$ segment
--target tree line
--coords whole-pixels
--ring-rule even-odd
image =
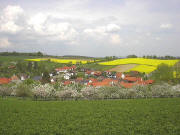
[[[0,52],[0,56],[44,56],[42,52],[38,51],[40,52],[28,53],[21,52],[17,52],[13,51],[15,52]]]

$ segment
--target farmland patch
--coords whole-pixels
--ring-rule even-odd
[[[138,65],[136,64],[127,64],[125,65],[119,65],[109,70],[110,71],[122,72],[126,72],[132,69]]]
[[[179,106],[180,102],[179,98],[148,99],[140,99],[118,100],[111,100],[89,101],[34,101],[28,100],[6,99],[0,99],[0,135],[10,135],[14,134],[19,135],[61,135],[75,135],[73,134],[80,135],[84,134],[87,135],[102,135],[108,134],[118,135],[120,134],[125,135],[136,134],[173,135],[178,135],[180,130],[180,111]]]

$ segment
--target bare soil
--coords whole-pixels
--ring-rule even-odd
[[[124,65],[119,65],[109,70],[110,71],[123,72],[125,72],[137,66],[137,64],[128,64]]]

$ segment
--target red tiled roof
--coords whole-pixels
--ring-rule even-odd
[[[154,83],[154,80],[147,80],[146,79],[145,84],[150,84]]]
[[[82,81],[84,79],[80,77],[79,77],[75,80],[78,81]]]
[[[108,82],[96,82],[92,83],[92,86],[96,87],[99,86],[110,86],[110,83]]]
[[[122,74],[121,72],[117,72],[116,75],[117,78],[121,78]]]
[[[12,79],[6,78],[0,78],[0,84],[8,84],[11,80]]]
[[[125,77],[131,77],[131,75],[129,74],[125,74]]]
[[[70,81],[66,81],[65,80],[64,85],[68,85],[72,83]]]
[[[89,80],[91,80],[93,82],[97,82],[98,80],[94,78],[89,78]]]
[[[74,69],[77,67],[74,65],[72,66],[70,67]]]
[[[94,75],[101,75],[103,73],[100,71],[96,71],[95,70]]]
[[[91,74],[92,71],[86,71],[86,74]]]
[[[64,67],[54,69],[57,71],[61,71],[74,69],[77,67],[73,65],[74,66],[68,67],[66,66]]]
[[[14,75],[14,76],[11,77],[11,80],[19,80],[19,78],[18,77]]]
[[[112,83],[110,82],[117,83],[118,83],[118,80],[107,78],[101,81],[103,82],[107,82]]]
[[[122,86],[126,88],[131,88],[135,85],[137,84],[133,83],[126,83],[122,81],[120,84]]]
[[[101,81],[104,82],[112,82],[113,80],[114,79],[106,78],[103,80]]]
[[[139,77],[125,77],[124,80],[135,82],[137,81],[141,81],[143,79]]]

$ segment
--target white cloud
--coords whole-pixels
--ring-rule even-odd
[[[57,18],[53,18],[55,17],[50,14],[47,14],[39,13],[34,16],[31,17],[28,22],[29,27],[28,30],[32,30],[31,31],[42,36],[49,36],[49,38],[47,39],[54,40],[58,40],[71,41],[75,39],[78,34],[78,33],[72,26],[69,22],[54,22],[48,18],[50,17],[55,19],[59,19]]]
[[[8,39],[9,38],[0,38],[0,48],[6,48],[10,46],[11,44]]]
[[[162,24],[161,23],[160,28],[165,29],[171,29],[172,28],[172,24]]]
[[[155,37],[155,41],[156,40],[158,41],[162,39],[159,37]]]
[[[17,24],[16,22],[23,13],[23,9],[19,6],[14,6],[8,5],[3,11],[0,17],[0,31],[3,32],[15,33],[23,29],[22,28],[22,27],[18,25]]]
[[[121,29],[120,26],[119,26],[115,24],[109,24],[106,26],[106,30],[109,32],[116,32],[120,30]]]
[[[111,34],[110,41],[111,43],[116,45],[117,44],[121,44],[122,42],[122,40],[118,34],[113,34],[112,36]]]
[[[71,41],[75,39],[77,37],[78,33],[71,25],[70,23],[66,22],[62,23],[60,23],[54,24],[55,23],[50,23],[45,26],[46,27],[45,32],[46,32],[48,36],[49,35],[53,36],[53,35],[57,37],[57,39],[62,40],[66,40]]]
[[[11,6],[13,5],[9,5],[4,9],[3,13],[4,11],[4,15],[6,19],[10,20],[14,20],[18,18],[19,16],[19,15],[23,14],[24,11],[23,10],[20,6],[15,6],[17,5]]]
[[[44,27],[43,26],[47,18],[47,15],[42,13],[37,13],[37,14],[31,17],[27,22],[29,26],[29,29],[31,29],[40,34],[44,33],[43,30]]]

